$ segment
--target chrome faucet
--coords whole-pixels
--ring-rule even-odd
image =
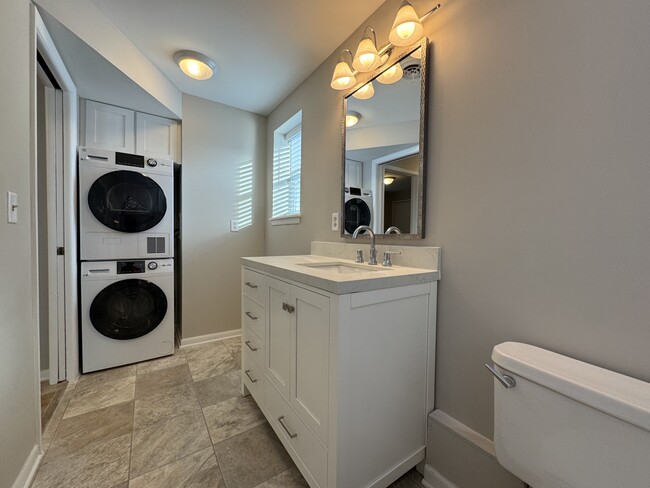
[[[392,226],[387,229],[386,230],[385,234],[389,234],[393,233],[397,234],[401,234],[401,232],[399,228],[395,226]]]
[[[370,247],[368,263],[370,265],[377,265],[376,251],[375,242],[375,234],[370,227],[365,225],[360,225],[362,226],[357,227],[354,232],[352,237],[356,239],[361,231],[365,231],[369,233],[370,237]]]

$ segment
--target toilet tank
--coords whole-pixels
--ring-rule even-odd
[[[493,348],[492,359],[499,373],[512,377],[517,384],[508,389],[495,379],[495,428],[494,441],[497,459],[507,469],[534,488],[650,488],[650,384],[642,381],[527,344],[507,342]]]

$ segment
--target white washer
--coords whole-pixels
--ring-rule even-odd
[[[345,234],[352,234],[356,228],[362,225],[371,226],[373,221],[372,216],[373,207],[372,194],[371,190],[353,187],[345,187],[344,209],[343,224]]]
[[[143,260],[81,262],[81,345],[83,373],[114,367],[172,354],[174,350],[174,266],[173,259]]]
[[[174,161],[101,149],[79,147],[80,260],[154,258],[174,257],[173,221],[173,181]]]

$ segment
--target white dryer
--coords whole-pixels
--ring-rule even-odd
[[[173,182],[174,168],[173,161],[139,155],[127,154],[109,150],[79,147],[80,260],[89,260],[151,258],[173,257],[174,234],[173,209]]]
[[[173,259],[143,260],[81,262],[81,340],[82,372],[86,373],[172,354],[174,350],[174,266]]]
[[[372,215],[373,207],[372,194],[371,190],[354,187],[345,187],[344,198],[344,212],[343,221],[345,234],[352,234],[356,228],[362,225],[372,226]]]

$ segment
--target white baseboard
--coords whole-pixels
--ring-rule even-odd
[[[425,467],[424,480],[423,478],[422,484],[427,488],[459,488],[455,484],[450,481],[445,477],[437,470],[431,466],[427,464]]]
[[[23,466],[18,476],[14,482],[12,488],[28,488],[32,483],[42,459],[42,453],[39,445],[34,445],[34,446]]]
[[[215,341],[223,340],[227,339],[241,336],[241,329],[233,330],[205,335],[181,339],[181,348],[187,347],[193,345]]]
[[[40,372],[40,380],[41,382],[47,380],[49,380],[49,368],[48,370],[44,370]]]

